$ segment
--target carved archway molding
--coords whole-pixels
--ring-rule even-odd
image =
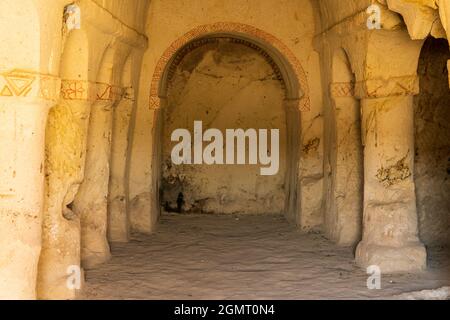
[[[274,36],[264,31],[250,25],[230,22],[220,22],[212,24],[202,25],[191,30],[175,41],[167,48],[159,60],[154,71],[150,91],[150,110],[160,109],[161,103],[161,99],[159,95],[159,88],[161,80],[168,65],[180,49],[193,40],[213,34],[228,33],[233,33],[246,35],[258,40],[271,46],[276,49],[289,64],[293,71],[300,87],[303,92],[303,96],[298,101],[298,109],[303,112],[310,110],[310,95],[307,77],[305,72],[299,60],[289,48],[280,40]]]

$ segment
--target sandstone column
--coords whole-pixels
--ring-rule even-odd
[[[400,78],[393,80],[403,92],[399,95],[382,96],[374,98],[365,98],[361,100],[364,144],[364,201],[363,238],[357,248],[356,255],[356,262],[363,267],[378,265],[383,273],[416,271],[426,268],[426,251],[424,245],[419,241],[414,178],[414,149],[413,94],[417,93],[418,83],[418,78],[414,76],[409,78]],[[367,83],[367,85],[377,87],[380,83]]]
[[[80,216],[81,220],[81,258],[83,267],[88,269],[105,262],[110,258],[110,250],[107,238],[107,206],[110,172],[111,139],[112,133],[113,113],[113,109],[117,96],[117,88],[107,84],[98,84],[98,99],[92,106],[88,137],[85,174],[85,178],[74,201],[74,212]]]
[[[151,106],[151,120],[146,124],[152,129],[149,129],[149,145],[151,145],[151,164],[150,168],[151,176],[151,181],[149,181],[148,192],[143,192],[133,197],[130,203],[130,222],[132,231],[148,234],[154,231],[156,225],[161,213],[159,193],[160,183],[161,152],[162,126],[163,108],[160,107],[158,98],[157,106]],[[135,160],[131,162],[132,170],[133,170],[133,166],[142,166],[145,164],[140,164]],[[162,101],[161,105],[165,105],[165,99],[161,99]],[[136,118],[136,122],[141,120]],[[130,183],[135,183],[132,179]],[[133,144],[137,144],[135,140]]]
[[[130,121],[132,112],[134,105],[134,91],[132,87],[125,89],[125,96],[118,104],[114,110],[113,129],[111,167],[111,179],[109,189],[109,197],[108,204],[109,208],[108,223],[108,236],[110,241],[115,242],[125,242],[129,240],[129,232],[130,226],[128,212],[128,197],[127,164],[128,157],[129,135]]]
[[[0,75],[0,159],[1,163],[0,178],[0,299],[34,299],[36,295],[36,286],[37,268],[41,246],[41,223],[43,203],[44,180],[44,151],[46,122],[49,109],[56,103],[59,92],[59,79],[33,72],[19,71],[12,71]]]
[[[380,267],[382,273],[419,271],[426,267],[426,251],[418,236],[418,229],[414,177],[414,163],[413,96],[419,92],[419,80],[417,74],[418,62],[423,41],[412,41],[406,29],[394,30],[383,30],[363,31],[348,35],[345,44],[356,79],[355,90],[355,97],[359,99],[362,111],[361,127],[364,152],[363,235],[356,251],[356,262],[363,267],[374,265]]]
[[[361,229],[363,186],[363,161],[361,140],[360,115],[360,102],[353,97],[353,85],[351,81],[334,83],[330,85],[331,104],[329,112],[331,121],[326,125],[329,132],[329,138],[327,166],[330,189],[326,201],[326,234],[339,245],[348,246],[354,246],[361,240]]]
[[[60,86],[58,63],[61,51],[61,35],[63,10],[66,0],[24,0],[20,1],[2,0],[0,4],[0,66],[0,299],[36,299],[36,288],[37,268],[41,244],[41,235],[44,188],[44,161],[45,129],[48,111],[59,100]]]
[[[80,218],[71,210],[71,205],[83,180],[86,155],[86,148],[91,101],[88,94],[90,85],[88,81],[72,80],[64,80],[62,86],[62,101],[50,111],[47,127],[46,140],[46,193],[43,224],[42,249],[39,266],[38,289],[38,297],[42,299],[72,299],[76,297],[77,290],[67,285],[67,280],[71,273],[71,268],[80,266]]]
[[[424,39],[429,36],[437,38],[446,38],[450,40],[450,1],[446,0],[422,1],[400,0],[387,0],[387,4],[389,9],[402,15],[403,20],[407,27],[411,38],[416,39]],[[448,61],[448,68],[450,71],[450,61]],[[449,86],[450,84],[450,77],[449,79]]]
[[[324,70],[329,71],[324,76],[325,83],[329,84],[329,93],[325,99],[324,118],[324,143],[325,151],[324,158],[325,178],[324,182],[325,192],[324,206],[325,212],[325,232],[328,237],[339,245],[346,246],[355,246],[361,239],[363,183],[363,157],[362,153],[360,107],[359,101],[354,97],[354,76],[347,53],[342,48],[340,43],[336,43],[337,35],[327,35],[324,39],[323,58]]]

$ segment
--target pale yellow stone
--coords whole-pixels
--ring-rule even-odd
[[[75,299],[81,291],[68,286],[73,268],[79,268],[82,286],[84,271],[110,259],[110,242],[127,242],[131,231],[149,233],[156,229],[162,206],[174,207],[180,190],[185,197],[184,210],[217,213],[281,214],[303,231],[318,232],[342,246],[357,246],[355,260],[362,267],[379,265],[383,273],[420,271],[426,268],[427,253],[424,245],[448,245],[450,240],[448,165],[448,112],[448,88],[446,68],[450,68],[447,40],[450,35],[450,0],[193,0],[105,0],[0,0],[0,218],[0,299]],[[179,127],[188,127],[196,120],[208,121],[208,125],[221,129],[242,127],[278,127],[282,135],[280,173],[272,178],[260,178],[255,167],[170,168],[170,132]],[[71,18],[65,11],[66,5],[76,5],[82,19],[65,24]],[[206,39],[221,37],[236,43],[209,48]],[[366,11],[371,4],[379,14],[379,28],[369,29],[376,17]],[[187,54],[175,59],[181,51]]]

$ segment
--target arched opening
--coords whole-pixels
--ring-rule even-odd
[[[448,77],[447,62],[450,58],[449,46],[447,39],[437,39],[430,37],[425,42],[421,52],[418,69],[418,75],[420,79],[420,94],[415,97],[414,110],[415,132],[415,179],[420,238],[427,246],[438,245],[450,245],[450,200],[449,196],[450,190],[450,108],[450,92],[448,88]]]
[[[363,154],[361,138],[361,130],[360,107],[359,101],[354,97],[355,78],[346,53],[343,49],[338,49],[332,57],[331,77],[332,83],[330,87],[331,109],[326,111],[328,116],[325,124],[327,145],[325,159],[326,185],[325,208],[325,226],[327,234],[332,240],[342,245],[356,245],[361,238],[363,182]]]
[[[155,199],[167,211],[206,213],[220,213],[283,214],[290,220],[295,222],[298,216],[297,191],[297,170],[299,155],[298,149],[300,113],[298,106],[302,92],[294,72],[288,62],[272,47],[257,40],[238,34],[216,33],[193,40],[178,50],[166,67],[159,88],[159,96],[161,100],[161,109],[155,129],[155,133],[158,153],[155,178],[159,199]],[[191,165],[173,165],[172,152],[175,144],[170,137],[176,129],[186,129],[194,135],[194,121],[202,121],[202,133],[210,129],[217,129],[222,133],[223,143],[220,156],[223,160],[212,164],[195,165],[195,143],[191,140]],[[228,165],[227,144],[239,141],[227,139],[227,129],[254,130],[256,139],[246,138],[245,143],[245,161],[239,165],[233,154],[234,165]],[[277,163],[277,171],[267,176],[261,174],[261,164],[254,165],[249,155],[252,151],[258,155],[260,147],[267,149],[264,153]],[[271,150],[277,141],[270,139],[272,129],[277,129],[279,133],[277,156]],[[264,129],[268,129],[266,141],[257,135]],[[199,148],[202,153],[209,143],[204,142]]]

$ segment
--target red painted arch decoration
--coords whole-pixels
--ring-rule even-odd
[[[171,59],[183,46],[192,41],[201,37],[216,33],[239,33],[248,35],[271,45],[280,52],[289,63],[294,71],[300,86],[304,93],[303,97],[299,101],[298,107],[300,111],[310,111],[310,93],[306,74],[299,60],[293,53],[284,43],[274,36],[264,31],[250,25],[238,23],[226,22],[219,22],[213,24],[201,25],[191,30],[175,41],[167,48],[159,60],[153,74],[150,93],[150,109],[160,109],[159,87],[161,79],[166,68]]]

